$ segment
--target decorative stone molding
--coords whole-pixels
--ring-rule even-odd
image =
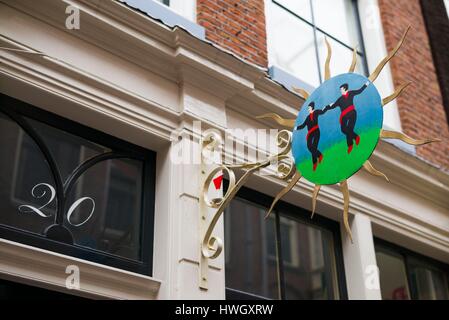
[[[29,284],[35,284],[45,288],[92,298],[103,299],[156,299],[162,281],[153,278],[106,266],[37,248],[6,240],[0,238],[0,277]],[[66,280],[69,275],[66,271],[67,266],[75,266],[79,268],[80,284],[80,289],[67,289]]]

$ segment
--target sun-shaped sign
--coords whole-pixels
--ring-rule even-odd
[[[357,61],[357,53],[354,49],[352,62],[347,73],[338,75],[331,78],[330,73],[331,48],[326,38],[328,54],[325,65],[325,81],[310,94],[303,89],[295,88],[292,89],[304,97],[305,101],[296,119],[285,119],[276,114],[265,114],[257,118],[271,118],[281,125],[292,129],[292,151],[297,171],[288,184],[276,197],[266,216],[269,215],[277,201],[290,190],[303,177],[315,185],[312,198],[312,217],[315,211],[316,201],[321,185],[341,184],[344,200],[343,222],[352,242],[348,218],[349,202],[349,193],[347,180],[362,168],[374,175],[383,177],[388,180],[384,174],[376,170],[368,160],[374,151],[380,138],[389,139],[399,139],[409,144],[420,145],[440,140],[436,139],[415,140],[399,132],[383,130],[383,107],[397,97],[409,83],[402,85],[391,95],[383,99],[376,88],[374,82],[388,61],[394,56],[401,46],[410,27],[408,27],[397,46],[382,60],[374,71],[368,78],[354,72]]]
[[[217,149],[222,143],[220,136],[210,132],[202,138],[201,149],[202,168],[201,183],[203,187],[200,198],[201,225],[205,224],[201,236],[201,255],[199,272],[200,288],[207,289],[207,271],[208,259],[216,259],[223,250],[223,241],[217,236],[213,235],[213,231],[222,213],[245,182],[257,170],[265,168],[275,161],[278,165],[277,177],[289,183],[277,194],[266,216],[267,218],[277,202],[299,182],[302,176],[315,185],[312,196],[312,218],[315,211],[317,197],[322,185],[340,184],[344,200],[343,221],[346,230],[352,242],[352,236],[349,224],[349,190],[347,180],[362,168],[373,175],[383,177],[388,181],[387,177],[372,166],[369,160],[380,139],[399,139],[411,145],[420,145],[440,140],[434,139],[415,140],[402,133],[383,129],[383,107],[397,97],[409,83],[399,86],[395,92],[382,100],[374,83],[384,66],[394,56],[401,46],[409,29],[408,27],[399,43],[379,64],[369,77],[354,73],[357,61],[357,52],[354,48],[352,62],[347,73],[331,77],[330,66],[332,51],[326,38],[326,44],[328,53],[325,65],[325,81],[310,94],[301,88],[292,89],[306,99],[296,119],[285,119],[274,113],[265,114],[256,118],[272,118],[280,125],[287,128],[278,132],[277,137],[279,152],[262,161],[233,164],[220,163],[207,174],[204,162],[207,152]],[[228,175],[229,185],[224,195],[210,200],[208,194],[209,187],[213,181],[215,189],[220,189],[224,172]],[[205,214],[207,208],[214,209],[215,213],[208,223]],[[243,174],[237,181],[234,170],[244,170]],[[289,153],[292,149],[294,163]]]
[[[364,76],[352,73],[347,73],[332,78],[326,81],[308,97],[296,120],[293,132],[292,149],[297,169],[307,180],[320,185],[326,185],[339,183],[347,179],[359,170],[372,154],[378,142],[383,120],[383,112],[380,95],[374,85]]]

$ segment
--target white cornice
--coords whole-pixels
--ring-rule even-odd
[[[156,299],[161,282],[157,279],[91,262],[10,241],[0,238],[0,273],[3,278],[19,280],[27,284],[37,284],[46,288],[91,298],[112,299]],[[66,271],[67,266],[75,266],[79,268],[80,289],[66,289],[66,280],[69,275]]]
[[[421,197],[425,197],[429,200],[446,208],[449,208],[449,174],[432,165],[425,162],[416,157],[404,152],[390,143],[381,141],[378,146],[377,150],[372,157],[372,162],[376,165],[377,169],[385,173],[390,179],[394,183],[398,185],[402,188]]]
[[[45,91],[54,93],[85,107],[109,115],[126,122],[134,126],[144,128],[163,139],[168,140],[172,131],[176,128],[179,114],[161,105],[155,101],[149,100],[103,79],[87,73],[78,68],[52,58],[31,53],[4,51],[0,56],[1,65],[0,72],[6,76],[35,85]],[[0,36],[0,46],[23,50],[31,50],[9,39]],[[9,85],[4,78],[1,82],[3,89]]]
[[[217,47],[211,43],[199,40],[180,28],[172,29],[116,1],[104,0],[89,1],[85,0],[68,0],[60,1],[42,0],[37,7],[34,1],[28,0],[14,1],[2,0],[7,4],[48,23],[61,30],[105,49],[120,57],[173,81],[178,81],[182,78],[182,69],[178,67],[185,63],[191,64],[201,73],[207,76],[212,76],[225,85],[236,87],[244,86],[257,87],[261,90],[267,91],[268,96],[274,91],[279,104],[287,106],[292,104],[299,105],[301,98],[284,89],[279,85],[267,78],[266,70],[239,59],[231,53]],[[79,30],[66,30],[64,21],[65,16],[64,12],[66,5],[74,5],[80,8],[81,26]],[[252,94],[253,90],[247,93]]]

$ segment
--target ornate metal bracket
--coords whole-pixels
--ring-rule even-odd
[[[201,188],[200,195],[200,237],[199,285],[201,289],[208,290],[208,275],[209,259],[215,259],[220,255],[223,249],[223,240],[213,234],[214,229],[223,212],[240,189],[251,175],[258,170],[267,167],[271,164],[277,165],[278,178],[284,180],[288,180],[295,174],[295,168],[293,160],[289,154],[291,147],[292,136],[290,131],[286,130],[278,131],[276,138],[277,145],[280,150],[277,154],[273,155],[262,161],[237,164],[225,164],[212,162],[211,169],[207,170],[207,152],[219,151],[223,143],[220,135],[214,132],[207,133],[201,141],[201,179],[200,184]],[[210,199],[208,195],[209,188],[213,179],[219,172],[227,173],[229,181],[228,188],[223,196],[216,198]],[[236,182],[235,170],[244,170],[243,174]],[[212,209],[213,211],[212,218],[208,221],[207,216],[207,212]]]

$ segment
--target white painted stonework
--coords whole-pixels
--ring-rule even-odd
[[[24,51],[0,50],[0,91],[52,112],[157,152],[157,174],[154,236],[153,277],[147,277],[83,261],[90,280],[77,294],[92,297],[123,299],[225,299],[224,253],[209,264],[208,291],[198,287],[198,264],[200,252],[199,213],[200,171],[198,165],[188,164],[177,165],[170,161],[170,152],[175,148],[188,149],[190,142],[171,139],[173,131],[193,137],[193,121],[201,120],[204,129],[213,127],[222,133],[228,128],[275,128],[271,122],[254,119],[257,114],[275,112],[286,118],[294,118],[302,100],[267,78],[264,70],[244,62],[176,28],[172,30],[114,1],[66,0],[62,1],[42,0],[38,5],[32,0],[1,0],[0,5],[0,46]],[[381,299],[379,290],[364,288],[365,267],[376,263],[373,244],[373,235],[449,263],[449,175],[382,141],[372,159],[373,165],[389,176],[391,184],[362,172],[350,179],[352,229],[355,244],[348,243],[343,235],[343,252],[349,299]],[[63,291],[59,274],[62,264],[78,259],[0,239],[0,277]],[[339,188],[333,186],[322,188],[317,209],[317,213],[340,222],[343,202]],[[277,179],[264,175],[255,175],[246,186],[274,196],[283,185]],[[312,184],[300,183],[284,199],[295,205],[310,209]],[[66,5],[76,5],[80,10],[80,30],[70,30],[64,27]],[[216,227],[215,234],[224,237],[222,218]],[[32,261],[46,261],[31,266]],[[367,52],[374,50],[368,43]],[[198,136],[191,143],[198,144]]]

